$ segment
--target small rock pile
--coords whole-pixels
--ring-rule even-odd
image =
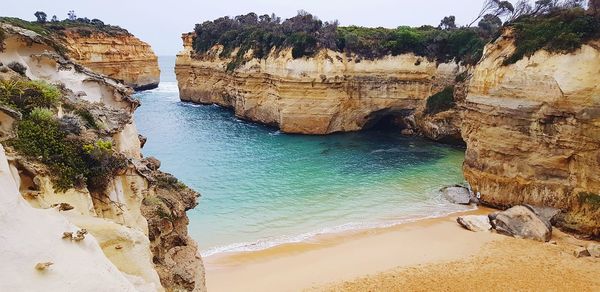
[[[552,234],[552,225],[555,216],[559,214],[561,210],[545,207],[537,207],[529,205],[518,205],[507,210],[495,212],[488,215],[475,215],[461,216],[457,218],[457,222],[466,229],[477,232],[482,231],[486,231],[494,229],[498,233],[518,238],[530,239],[542,242],[546,242],[550,241]]]
[[[551,241],[552,233],[552,226],[556,223],[555,218],[560,214],[560,210],[548,207],[540,207],[529,205],[518,205],[504,211],[497,211],[487,215],[472,215],[460,216],[456,219],[459,224],[466,229],[476,232],[482,232],[494,230],[498,233],[518,238],[527,239],[543,242],[548,242],[555,245],[557,242]],[[586,247],[580,243],[573,252],[575,257],[590,257],[600,258],[600,244],[596,243],[588,243]]]

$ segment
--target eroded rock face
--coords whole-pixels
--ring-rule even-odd
[[[409,127],[403,119],[410,116],[434,93],[455,82],[455,77],[464,69],[453,63],[439,64],[411,54],[391,56],[373,60],[362,59],[325,49],[310,58],[292,59],[291,49],[271,53],[266,59],[254,59],[250,51],[245,57],[247,61],[232,72],[227,72],[227,66],[233,58],[220,58],[221,46],[215,46],[209,53],[199,56],[194,53],[192,47],[192,34],[184,34],[184,49],[177,57],[176,70],[181,100],[207,104],[217,104],[233,109],[238,117],[265,124],[276,126],[286,133],[317,134],[326,134],[337,132],[356,131],[375,126],[386,119],[398,124],[398,128]]]
[[[46,166],[32,158],[24,157],[13,151],[3,160],[8,162],[7,167],[15,186],[32,208],[58,210],[56,205],[70,206],[56,215],[80,228],[86,229],[102,249],[104,261],[109,263],[118,276],[113,282],[130,281],[125,283],[142,291],[171,291],[192,290],[203,291],[204,287],[204,272],[201,260],[197,254],[197,245],[187,234],[187,217],[184,211],[195,206],[198,194],[176,180],[160,180],[165,174],[159,171],[160,161],[153,159],[146,163],[142,162],[140,137],[133,121],[133,113],[140,103],[131,98],[131,89],[112,79],[87,69],[54,51],[51,41],[33,32],[0,23],[8,33],[4,51],[0,53],[0,62],[18,62],[26,68],[26,76],[19,77],[50,82],[61,86],[65,95],[62,106],[68,105],[75,108],[83,107],[100,126],[97,130],[87,129],[81,135],[90,135],[93,141],[101,138],[111,141],[115,151],[127,158],[127,167],[111,178],[105,190],[89,190],[85,188],[76,188],[60,191],[54,186],[51,173]],[[158,224],[162,222],[155,220],[157,214],[145,212],[142,202],[147,198],[165,197],[161,215],[166,213],[173,226],[170,233],[156,233]],[[1,133],[3,137],[13,137],[14,125],[20,117],[3,110]],[[70,279],[71,284],[89,280],[85,278]],[[176,188],[177,194],[165,194],[165,189]],[[97,290],[105,287],[91,281],[95,287],[86,290]],[[77,269],[87,269],[86,265],[78,263]],[[45,229],[44,222],[37,222],[37,227]],[[53,269],[60,264],[57,260],[49,269]],[[64,110],[59,108],[57,115],[62,115]],[[97,264],[93,261],[87,265]]]
[[[122,81],[136,90],[142,90],[156,88],[160,80],[160,72],[158,64],[158,59],[149,45],[129,33],[109,34],[98,31],[90,31],[89,33],[83,34],[75,30],[67,30],[63,32],[65,44],[69,51],[68,55],[78,63],[94,71]]]
[[[188,235],[187,226],[189,221],[185,212],[195,207],[199,194],[181,184],[171,175],[152,170],[152,175],[155,181],[148,196],[144,200],[141,211],[148,220],[149,232],[149,237],[151,241],[151,248],[154,255],[153,260],[163,285],[172,291],[206,291],[203,266],[196,242]]]
[[[593,236],[600,236],[600,148],[600,42],[594,41],[570,54],[553,54],[541,51],[512,65],[504,66],[501,62],[515,50],[509,32],[485,48],[484,58],[474,70],[466,100],[463,104],[462,134],[467,146],[464,168],[464,175],[475,193],[480,192],[482,202],[503,208],[521,204],[528,204],[558,208],[567,212],[557,223],[561,226]]]

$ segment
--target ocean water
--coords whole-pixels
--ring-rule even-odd
[[[420,138],[408,138],[392,132],[369,132],[338,134],[327,136],[284,135],[275,129],[239,120],[228,110],[212,105],[195,105],[179,101],[177,85],[173,71],[175,57],[160,57],[162,75],[161,84],[157,89],[135,94],[143,103],[136,113],[136,122],[140,132],[149,138],[143,150],[144,155],[158,157],[162,162],[162,170],[172,173],[188,185],[202,194],[199,206],[188,212],[190,219],[189,233],[199,244],[204,257],[223,252],[258,250],[289,242],[308,241],[318,234],[389,226],[422,218],[438,216],[468,209],[467,207],[450,204],[441,197],[438,191],[443,186],[464,182],[461,167],[464,156],[464,150],[434,143]]]

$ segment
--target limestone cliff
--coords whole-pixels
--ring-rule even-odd
[[[222,46],[216,46],[204,55],[195,54],[192,47],[193,34],[183,34],[184,49],[177,57],[176,70],[181,100],[207,104],[217,104],[234,109],[237,117],[279,127],[284,133],[325,134],[366,129],[388,120],[404,128],[416,128],[414,115],[428,97],[455,82],[455,77],[464,69],[453,63],[438,63],[410,54],[385,57],[373,60],[363,59],[330,50],[321,50],[314,57],[293,59],[291,49],[274,50],[264,59],[253,58],[251,49],[244,57],[244,63],[230,73],[226,66],[237,57],[235,50],[229,58],[219,58]]]
[[[187,235],[187,217],[184,211],[195,207],[198,195],[172,177],[159,171],[157,160],[142,158],[140,141],[132,115],[140,103],[130,97],[131,89],[110,78],[93,72],[56,52],[54,40],[24,29],[0,23],[7,36],[4,42],[4,50],[0,52],[0,64],[20,64],[21,72],[15,72],[5,66],[0,66],[0,80],[43,80],[58,85],[64,95],[57,111],[58,118],[62,118],[80,110],[84,110],[89,123],[98,124],[94,127],[79,126],[81,139],[110,141],[115,152],[126,159],[126,166],[117,174],[110,178],[107,186],[102,190],[83,187],[75,187],[63,190],[57,187],[51,169],[35,157],[28,157],[8,146],[5,160],[12,176],[15,187],[32,207],[45,210],[55,210],[68,206],[54,215],[73,225],[87,230],[95,242],[102,250],[109,267],[108,272],[117,271],[121,278],[111,280],[115,285],[124,285],[122,279],[128,279],[131,287],[146,291],[205,291],[204,272],[195,242]],[[77,263],[85,277],[69,278],[68,270],[63,267],[71,264],[61,256],[49,253],[44,259],[54,262],[55,269],[50,267],[47,274],[71,279],[65,282],[56,282],[46,277],[32,277],[28,280],[33,287],[40,287],[49,282],[58,290],[69,290],[75,284],[95,277],[93,268],[88,268],[85,263]],[[21,121],[21,115],[9,108],[0,105],[0,141],[5,145],[12,145],[9,140],[15,137],[14,129]],[[18,275],[27,275],[33,270],[31,263],[16,267]],[[43,253],[38,246],[11,246],[29,253]],[[3,284],[18,286],[22,276],[2,280]],[[2,198],[9,195],[3,187],[0,191]],[[47,229],[42,220],[37,226],[43,230]],[[96,261],[87,261],[88,266],[96,265]],[[86,245],[73,245],[72,249],[78,249]],[[17,251],[3,250],[4,255]],[[6,247],[3,237],[1,246]]]
[[[68,55],[78,63],[90,69],[95,72],[106,75],[114,79],[120,80],[136,90],[142,90],[156,88],[160,80],[160,72],[158,64],[158,59],[150,46],[133,35],[126,32],[108,34],[107,32],[69,29],[61,32],[61,39],[68,50]]]
[[[583,45],[581,49],[569,54],[552,54],[545,51],[540,51],[511,65],[504,66],[503,62],[515,49],[510,30],[493,43],[487,46],[482,60],[474,70],[466,100],[464,104],[462,134],[467,146],[464,173],[473,190],[481,195],[481,200],[491,205],[505,207],[524,203],[556,207],[566,211],[561,221],[563,227],[600,237],[600,42],[593,41]]]

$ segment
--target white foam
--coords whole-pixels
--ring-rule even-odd
[[[251,252],[263,250],[275,247],[280,245],[287,244],[306,242],[320,235],[333,234],[354,231],[359,231],[363,230],[387,228],[399,225],[422,220],[443,217],[455,213],[468,211],[477,209],[477,207],[467,206],[461,206],[455,205],[457,209],[449,212],[442,209],[432,212],[428,215],[416,215],[409,218],[403,218],[389,221],[369,222],[352,222],[332,227],[328,227],[315,231],[289,236],[281,236],[262,239],[251,242],[247,242],[235,243],[227,245],[214,247],[201,252],[201,256],[206,258],[215,255],[224,253],[247,252]],[[463,209],[458,211],[458,207],[463,207]]]
[[[178,91],[178,86],[177,82],[161,82],[158,87],[147,92],[158,93],[177,93],[178,95],[179,89]]]

